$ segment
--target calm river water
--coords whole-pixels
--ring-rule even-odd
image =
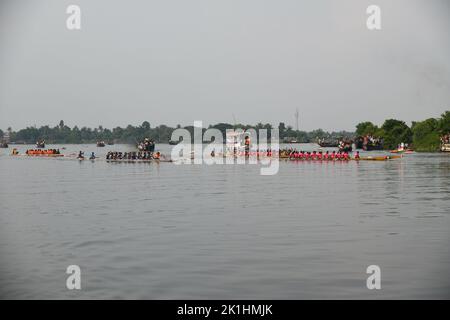
[[[42,159],[8,156],[9,150],[0,148],[0,298],[82,299],[86,298],[169,299],[268,299],[359,298],[363,299],[396,298],[450,298],[450,154],[410,154],[401,159],[384,162],[352,161],[347,163],[281,162],[279,173],[273,176],[261,176],[257,165],[195,165],[106,163],[102,158],[95,162],[66,159]],[[81,266],[81,290],[69,291],[66,287],[66,267],[73,264]],[[131,150],[131,146],[118,145],[101,148],[91,145],[67,145],[66,154],[82,150],[103,155],[110,149]],[[381,290],[368,290],[366,269],[370,264],[381,267]],[[163,152],[170,150],[168,145],[161,145]],[[18,146],[23,153],[28,146]]]

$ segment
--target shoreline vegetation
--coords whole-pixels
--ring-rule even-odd
[[[422,121],[414,122],[409,127],[404,121],[393,119],[387,119],[380,127],[368,121],[357,124],[355,132],[342,131],[334,132],[327,132],[321,129],[309,131],[294,130],[291,126],[287,126],[281,121],[278,126],[281,143],[315,143],[320,140],[324,141],[353,140],[358,137],[370,136],[382,139],[384,151],[394,149],[401,143],[406,143],[419,152],[434,152],[439,151],[442,137],[450,134],[450,111],[446,111],[438,118],[430,118]],[[99,141],[105,141],[112,143],[136,144],[145,137],[150,137],[157,143],[169,143],[172,131],[178,128],[187,129],[193,137],[194,126],[176,126],[175,128],[163,125],[152,128],[149,122],[145,121],[140,125],[136,126],[130,125],[124,128],[118,126],[112,129],[104,128],[101,124],[98,128],[78,127],[68,127],[62,119],[57,126],[53,127],[47,125],[39,127],[29,127],[15,131],[9,127],[5,132],[0,129],[0,135],[2,142],[7,135],[12,144],[34,144],[38,141],[43,140],[49,144],[72,144],[95,143]],[[272,125],[259,123],[255,125],[250,125],[219,123],[208,127],[218,129],[225,135],[226,129],[273,129]]]

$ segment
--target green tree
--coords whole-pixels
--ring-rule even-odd
[[[284,122],[280,122],[278,127],[279,131],[279,138],[282,139],[287,135],[285,135],[286,127]]]
[[[307,143],[311,142],[308,133],[305,131],[296,131],[296,137],[297,141],[303,143]]]
[[[439,150],[440,143],[438,127],[439,123],[437,119],[431,118],[420,122],[414,122],[411,129],[413,134],[413,144],[416,151],[426,151],[430,152]]]
[[[393,149],[397,147],[401,143],[411,143],[412,139],[412,134],[411,130],[404,121],[393,119],[387,119],[383,124],[381,128],[381,132],[380,133],[384,140],[384,144],[385,148]]]
[[[441,117],[438,122],[438,129],[441,135],[445,135],[450,133],[450,111],[444,111],[446,112],[442,114]]]
[[[310,140],[314,141],[318,139],[328,138],[329,137],[329,133],[324,131],[323,129],[318,129],[311,131],[309,135],[310,136]]]
[[[144,130],[149,131],[151,127],[149,122],[148,121],[144,121],[141,126]]]
[[[356,127],[356,135],[358,136],[373,135],[378,131],[378,127],[371,122],[367,121],[368,122],[363,122],[359,123]]]

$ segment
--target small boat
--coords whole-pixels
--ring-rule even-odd
[[[367,161],[384,161],[401,158],[403,156],[399,155],[394,155],[396,156],[378,156],[372,157],[372,156],[356,158],[352,158],[352,160],[353,160],[360,161],[358,160]]]
[[[0,144],[0,148],[8,148],[9,147],[8,144],[9,143],[3,142],[1,143]]]
[[[393,149],[395,150],[390,150],[390,153],[402,153],[409,154],[414,153],[414,150],[410,149]]]
[[[105,142],[103,141],[98,141],[97,143],[97,147],[105,147]]]
[[[296,138],[292,137],[286,137],[283,139],[283,143],[294,144],[298,143],[298,140]]]
[[[110,145],[114,145],[114,141],[108,141],[107,144]]]
[[[329,141],[320,141],[317,143],[320,147],[325,148],[338,147],[338,143],[336,140],[335,142]]]
[[[45,141],[40,141],[36,143],[36,147],[37,149],[41,149],[45,148]]]

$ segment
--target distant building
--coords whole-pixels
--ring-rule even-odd
[[[3,136],[2,141],[8,143],[10,142],[10,136],[9,132],[4,132]]]

